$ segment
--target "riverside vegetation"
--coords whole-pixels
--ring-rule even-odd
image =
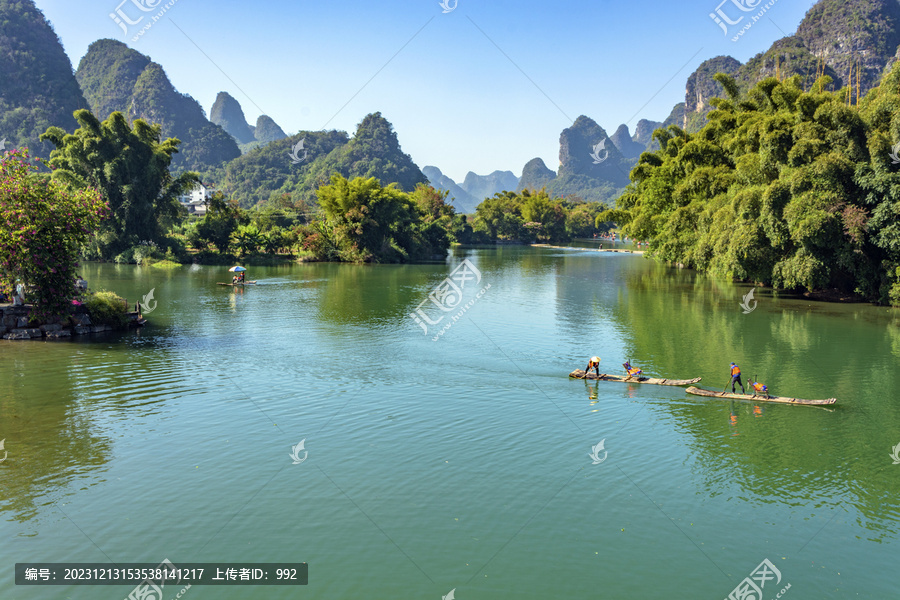
[[[742,94],[732,78],[722,73],[715,75],[728,97],[712,99],[708,124],[692,135],[674,125],[654,132],[661,149],[643,154],[630,174],[632,182],[613,208],[598,218],[617,222],[626,234],[650,241],[653,256],[728,278],[747,280],[783,289],[810,291],[829,289],[853,293],[869,301],[900,305],[900,173],[896,158],[900,136],[900,69],[895,65],[879,84],[855,103],[852,88],[831,92],[825,90],[832,80],[826,74],[804,92],[799,76],[765,79]]]
[[[103,207],[91,205],[91,225],[65,247],[69,268],[60,277],[73,282],[78,251],[87,259],[172,265],[187,261],[223,263],[239,259],[304,259],[357,262],[401,262],[442,259],[451,243],[486,243],[499,241],[560,242],[602,231],[617,223],[624,234],[650,241],[652,256],[730,278],[748,280],[782,289],[851,291],[873,302],[900,304],[900,180],[892,159],[892,141],[900,136],[900,70],[892,71],[855,106],[849,91],[826,92],[830,77],[822,76],[808,92],[801,89],[800,77],[765,79],[745,93],[723,72],[715,76],[729,97],[712,99],[709,123],[693,135],[672,124],[653,133],[660,150],[643,153],[630,175],[631,182],[613,210],[600,203],[551,197],[546,190],[497,193],[478,204],[474,216],[459,215],[447,201],[447,193],[420,182],[409,193],[371,177],[346,177],[337,171],[317,189],[314,199],[287,196],[246,209],[220,192],[213,196],[202,219],[187,214],[176,198],[200,179],[197,173],[184,172],[174,178],[169,167],[180,140],[160,140],[160,127],[137,119],[132,125],[117,111],[101,123],[87,110],[74,111],[79,127],[72,134],[52,126],[40,138],[55,145],[48,164],[52,173],[24,175],[23,155],[8,153],[3,159],[6,190],[18,180],[63,202],[70,197],[101,198]],[[22,276],[35,288],[52,289],[23,268],[4,266],[3,283],[8,290]],[[55,312],[50,296],[71,297],[61,282],[38,304]],[[22,207],[6,201],[3,213],[24,214]],[[34,212],[22,230],[43,218]]]
[[[659,150],[644,152],[630,173],[630,183],[613,208],[575,197],[555,198],[546,189],[499,192],[481,202],[472,216],[458,214],[444,192],[414,178],[384,185],[374,176],[357,175],[381,145],[399,148],[389,123],[377,114],[366,117],[354,138],[306,173],[318,183],[313,196],[284,190],[249,208],[220,192],[209,199],[205,216],[188,215],[177,198],[199,181],[199,173],[188,171],[173,176],[172,161],[181,141],[162,137],[162,127],[114,112],[102,123],[86,108],[73,112],[78,128],[71,132],[51,126],[39,138],[54,147],[46,164],[50,172],[32,172],[27,153],[11,152],[3,156],[3,217],[6,222],[2,284],[8,292],[19,278],[37,291],[40,309],[58,313],[70,297],[78,258],[175,267],[185,261],[222,264],[238,260],[267,262],[297,259],[356,262],[404,262],[443,259],[450,245],[506,241],[558,243],[597,233],[618,224],[624,234],[650,242],[650,255],[725,277],[800,291],[836,290],[876,302],[900,305],[900,182],[894,141],[900,138],[900,70],[893,69],[861,99],[850,89],[827,91],[833,80],[824,74],[806,91],[799,76],[766,78],[745,92],[724,72],[714,75],[728,97],[711,99],[707,124],[694,134],[671,124],[652,133]],[[55,248],[52,265],[42,254],[54,246],[46,241],[62,231],[65,242]],[[413,174],[398,154],[394,171]],[[27,250],[15,258],[17,244]]]

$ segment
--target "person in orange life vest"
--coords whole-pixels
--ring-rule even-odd
[[[627,379],[640,376],[642,374],[642,370],[635,367],[631,367],[630,362],[622,363],[625,369],[627,374]]]
[[[736,392],[735,391],[735,383],[739,384],[742,390],[742,394],[746,394],[746,392],[742,382],[740,374],[741,372],[739,367],[732,361],[731,365],[731,379],[732,393]]]
[[[769,397],[767,386],[763,384],[758,382],[750,381],[749,383],[751,387],[754,391],[754,396],[759,395],[765,395],[765,397]]]
[[[596,356],[589,358],[589,362],[585,370],[585,378],[593,367],[594,369],[599,379],[606,375],[601,375],[599,372],[599,363],[601,359]]]

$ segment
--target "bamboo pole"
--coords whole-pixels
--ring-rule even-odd
[[[856,105],[859,106],[860,94],[860,79],[861,59],[856,59],[858,60],[857,65],[857,92]]]
[[[852,101],[853,81],[853,63],[851,59],[850,68],[850,72],[848,78],[849,85],[848,92],[848,107],[850,106]]]

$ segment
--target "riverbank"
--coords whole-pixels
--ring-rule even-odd
[[[565,249],[584,251],[609,252],[614,253],[627,253],[639,255],[643,255],[646,251],[640,250],[605,248],[591,248],[567,246],[561,246],[545,244],[530,244],[531,247],[542,248]]]
[[[128,319],[126,325],[122,327],[115,327],[110,325],[93,323],[87,309],[83,306],[73,306],[73,311],[71,315],[64,317],[57,317],[41,320],[34,320],[31,315],[32,307],[28,305],[22,306],[14,306],[10,304],[0,304],[0,338],[7,340],[55,339],[67,338],[76,335],[83,335],[141,326],[146,322],[141,316],[139,312],[131,312],[125,313]]]

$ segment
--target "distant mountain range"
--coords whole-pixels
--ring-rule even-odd
[[[743,63],[729,56],[719,56],[703,61],[687,79],[684,102],[677,104],[663,122],[639,121],[629,141],[627,126],[621,125],[611,137],[593,121],[582,115],[560,135],[560,165],[555,173],[538,158],[526,163],[519,184],[520,189],[546,187],[555,196],[577,195],[585,199],[610,200],[617,196],[623,184],[622,172],[628,172],[642,151],[658,149],[658,145],[651,138],[654,128],[676,125],[689,132],[699,131],[706,123],[706,115],[711,111],[710,98],[725,96],[722,86],[712,78],[719,71],[733,76],[741,88],[746,89],[768,76],[784,78],[800,74],[804,88],[809,89],[818,76],[829,75],[833,81],[829,89],[836,90],[852,86],[853,103],[878,83],[886,68],[900,58],[900,2],[893,0],[819,0],[807,13],[794,35],[777,40],[770,48]],[[609,158],[598,166],[588,161],[593,145],[607,141],[604,150],[614,145],[618,153],[610,152]]]
[[[583,115],[577,118],[571,127],[564,129],[560,135],[559,168],[554,173],[539,159],[532,159],[525,166],[517,189],[538,189],[546,187],[548,192],[554,197],[573,197],[588,201],[612,201],[629,182],[628,173],[636,160],[626,155],[595,121]],[[623,134],[619,135],[620,142],[630,154],[634,153],[626,126]]]
[[[254,127],[248,124],[239,103],[225,91],[219,94],[208,118],[198,101],[174,89],[162,66],[117,40],[105,39],[92,43],[75,72],[49,22],[31,0],[0,0],[0,140],[6,139],[6,148],[28,146],[38,155],[47,156],[51,148],[37,139],[51,125],[71,131],[76,125],[71,113],[87,107],[101,120],[117,109],[131,120],[142,118],[162,126],[163,137],[178,137],[182,142],[172,170],[196,170],[223,189],[232,190],[244,206],[278,197],[309,199],[331,168],[347,175],[377,176],[383,183],[397,182],[403,189],[429,179],[434,186],[449,190],[459,211],[471,212],[480,200],[504,189],[547,188],[553,195],[611,202],[628,182],[628,174],[641,152],[656,149],[652,130],[673,124],[694,133],[705,125],[711,98],[724,93],[712,76],[717,72],[730,73],[743,89],[766,77],[799,75],[806,90],[821,74],[832,76],[831,89],[852,88],[852,102],[876,85],[888,65],[900,58],[900,3],[896,0],[820,0],[809,10],[793,35],[783,38],[744,63],[726,55],[707,59],[687,78],[684,98],[663,121],[639,120],[631,136],[627,125],[619,125],[611,136],[592,119],[582,115],[560,134],[559,164],[552,170],[538,157],[525,163],[520,179],[507,171],[480,176],[471,172],[458,184],[434,167],[419,168],[401,151],[391,125],[378,112],[365,117],[353,138],[343,132],[302,132],[290,137],[270,118],[262,114]],[[308,156],[301,164],[292,164],[289,154],[301,141]]]
[[[583,115],[578,117],[572,126],[563,130],[560,137],[559,165],[557,171],[550,170],[540,158],[531,159],[524,167],[516,190],[530,189],[535,190],[545,188],[552,196],[609,203],[617,197],[629,182],[628,174],[642,152],[655,149],[657,145],[652,139],[652,133],[655,129],[673,124],[679,124],[683,121],[684,104],[679,103],[665,121],[659,122],[642,119],[637,123],[634,136],[630,135],[628,125],[621,124],[612,136],[607,135],[606,131],[593,120]]]
[[[475,209],[484,199],[492,196],[498,192],[517,189],[518,179],[511,171],[495,171],[485,176],[478,175],[471,171],[468,172],[462,184],[458,184],[434,166],[426,166],[421,170],[435,188],[448,191],[451,202],[459,213],[467,214],[474,213]]]

